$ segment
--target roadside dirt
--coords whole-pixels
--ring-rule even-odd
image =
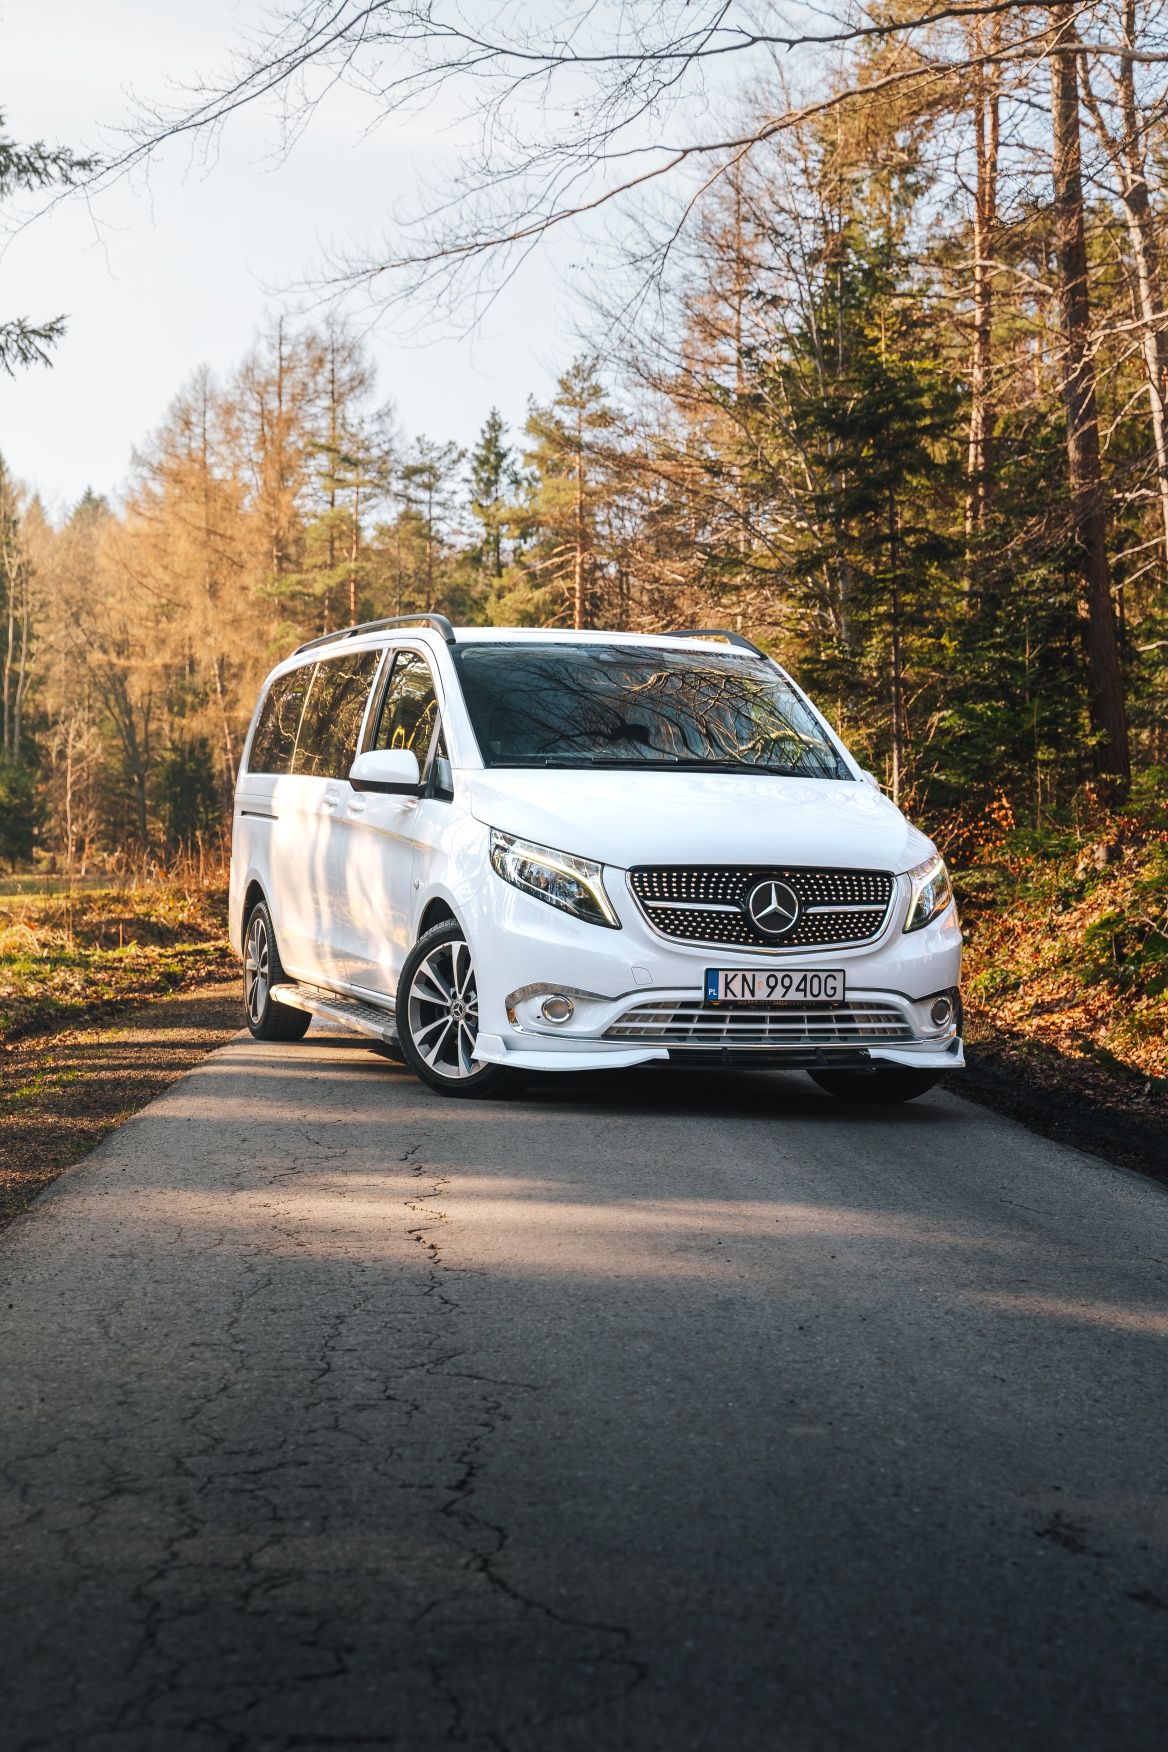
[[[0,1047],[0,1226],[11,1220],[67,1167],[91,1151],[109,1131],[120,1125],[243,1025],[238,978],[213,980],[129,1010],[119,1005],[116,1019],[26,1037]]]
[[[1011,1033],[967,1011],[967,1069],[946,1080],[953,1092],[1008,1116],[1033,1131],[1168,1184],[1168,1096],[1162,1079],[1145,1078],[1130,1068],[1060,1051],[1030,1036]]]

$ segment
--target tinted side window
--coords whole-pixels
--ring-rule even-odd
[[[279,775],[290,772],[302,710],[313,672],[310,664],[275,679],[269,689],[262,706],[248,761],[248,772]]]
[[[378,650],[365,650],[318,662],[300,725],[292,771],[300,775],[345,778],[356,752],[358,737],[368,695],[381,656]]]
[[[424,770],[439,712],[438,703],[428,664],[415,653],[401,653],[396,658],[389,684],[385,693],[371,747],[387,749],[407,749],[413,751]]]

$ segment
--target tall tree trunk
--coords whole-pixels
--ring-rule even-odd
[[[6,603],[5,648],[2,675],[2,740],[1,745],[5,754],[13,753],[12,696],[13,692],[16,628],[16,582],[15,569],[6,564],[8,555],[4,555],[4,581],[6,588]]]
[[[1078,76],[1075,51],[1074,6],[1062,0],[1051,7],[1052,24],[1049,38],[1052,97],[1052,150],[1055,232],[1065,345],[1063,377],[1067,419],[1068,484],[1079,582],[1079,610],[1083,628],[1092,725],[1098,735],[1097,766],[1115,796],[1123,796],[1130,782],[1130,759],[1125,698],[1108,558],[1094,364],[1091,349],[1088,268],[1083,207]]]
[[[433,584],[433,489],[428,493],[427,506],[426,535],[426,577],[425,610],[428,614],[432,608]]]
[[[29,660],[32,635],[31,566],[26,562],[21,574],[21,644],[15,696],[15,708],[13,738],[13,753],[18,759],[21,754],[25,706],[30,680]]]
[[[1163,332],[1164,315],[1155,216],[1152,210],[1146,174],[1146,121],[1142,118],[1136,91],[1134,58],[1119,57],[1115,88],[1123,130],[1118,138],[1108,126],[1091,87],[1086,68],[1083,77],[1084,96],[1101,142],[1115,167],[1118,195],[1123,208],[1136,279],[1136,300],[1156,459],[1158,496],[1165,535],[1165,555],[1168,560],[1168,347]],[[1135,0],[1123,0],[1123,40],[1128,49],[1136,50],[1138,34]]]
[[[997,225],[997,193],[1000,123],[1000,63],[982,61],[984,25],[979,19],[974,32],[976,61],[973,91],[976,182],[973,222],[973,340],[970,377],[971,399],[967,466],[966,527],[966,590],[970,602],[976,594],[975,575],[979,542],[989,501],[992,457],[991,358],[993,305],[993,257]],[[995,15],[990,29],[989,52],[995,54],[1001,45],[1001,15]]]
[[[223,659],[219,654],[212,654],[211,667],[224,744],[224,751],[229,780],[229,792],[233,795],[237,778],[237,768],[233,738],[229,717],[223,671]]]
[[[19,534],[14,533],[0,554],[0,576],[4,586],[6,614],[4,659],[2,669],[2,748],[14,758],[19,758],[22,744],[24,707],[28,689],[31,630],[31,580],[29,563],[22,549]]]
[[[349,560],[349,623],[354,626],[358,621],[358,599],[357,566],[359,553],[360,515],[360,487],[354,486],[354,495]]]
[[[66,732],[65,751],[66,761],[64,803],[65,809],[65,847],[67,879],[71,888],[74,863],[74,812],[73,805],[74,771],[75,719],[70,717]]]
[[[897,506],[894,492],[890,490],[888,497],[888,522],[890,598],[891,768],[891,793],[893,802],[899,802],[904,777],[905,737],[899,582],[899,535]]]
[[[584,477],[584,448],[582,414],[578,419],[576,462],[575,526],[573,588],[573,628],[582,631],[588,625],[585,553]]]
[[[218,619],[218,583],[213,562],[214,546],[211,510],[211,471],[208,426],[208,403],[207,382],[205,378],[201,381],[200,420],[200,452],[199,459],[202,493],[203,531],[203,586],[207,609],[208,642],[210,646],[208,659],[213,678],[224,748],[225,763],[228,776],[228,803],[234,791],[237,777],[237,766],[223,675],[223,659],[216,648],[216,630]]]

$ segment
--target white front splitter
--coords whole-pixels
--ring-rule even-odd
[[[474,1057],[476,1061],[535,1071],[567,1072],[627,1068],[654,1061],[668,1061],[672,1052],[668,1046],[651,1045],[607,1048],[600,1042],[547,1050],[525,1047],[510,1049],[499,1035],[479,1034]],[[871,1062],[887,1062],[919,1069],[942,1071],[964,1068],[963,1044],[959,1038],[942,1048],[887,1047],[879,1045],[860,1048]],[[749,1066],[751,1047],[724,1048],[713,1046],[707,1050],[711,1067],[726,1063],[726,1053],[732,1054],[735,1065]],[[782,1069],[782,1049],[756,1048],[767,1069]],[[690,1066],[696,1062],[701,1048],[675,1048]],[[820,1068],[832,1069],[830,1058],[825,1057]],[[841,1064],[839,1069],[858,1069],[854,1064]],[[792,1069],[807,1069],[806,1064],[792,1064]]]

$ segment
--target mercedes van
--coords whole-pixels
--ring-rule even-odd
[[[261,1041],[297,1040],[315,1015],[351,1025],[390,1046],[429,1087],[452,1096],[487,1096],[532,1075],[653,1064],[801,1068],[830,1094],[855,1103],[911,1100],[962,1063],[959,920],[944,859],[857,764],[817,709],[778,664],[738,633],[706,629],[670,635],[458,628],[434,613],[374,622],[308,642],[265,682],[246,743],[235,799],[230,894],[230,937],[243,962],[247,1025]]]

